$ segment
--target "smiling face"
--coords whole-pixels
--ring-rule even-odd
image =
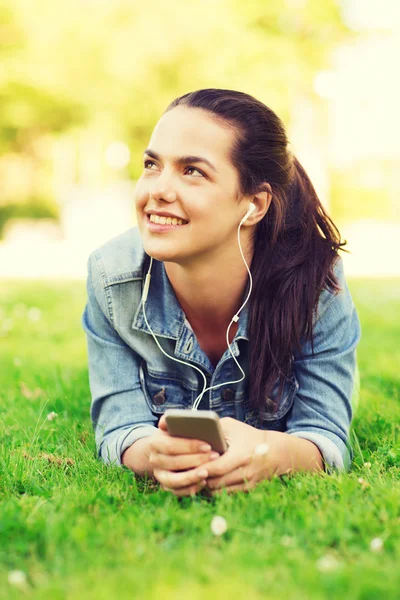
[[[199,259],[207,261],[219,255],[225,255],[231,249],[237,252],[237,229],[240,221],[248,209],[248,201],[237,201],[238,173],[228,158],[234,139],[234,131],[219,124],[204,110],[178,106],[163,115],[154,130],[143,159],[144,167],[135,189],[135,200],[137,220],[146,253],[158,260],[186,264]]]

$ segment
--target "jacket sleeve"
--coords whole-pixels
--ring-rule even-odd
[[[353,458],[353,451],[349,442],[349,434],[353,413],[352,398],[356,368],[356,349],[361,334],[358,316],[344,277],[342,261],[339,259],[335,271],[342,291],[335,295],[325,290],[321,293],[316,316],[313,335],[314,345],[314,354],[309,341],[303,345],[301,355],[295,355],[294,372],[299,386],[292,409],[288,417],[286,433],[312,441],[320,450],[326,466],[336,468],[342,471],[347,471]]]
[[[89,379],[92,400],[91,407],[91,417],[94,429],[98,455],[105,463],[121,465],[121,454],[138,439],[154,434],[157,430],[156,424],[157,418],[149,409],[140,386],[139,373],[139,356],[121,338],[112,325],[108,312],[107,291],[102,284],[94,253],[88,259],[87,302],[82,319],[82,324],[87,336]]]

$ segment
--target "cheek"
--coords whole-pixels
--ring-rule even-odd
[[[136,210],[140,210],[143,209],[146,204],[148,200],[149,194],[147,189],[141,184],[139,180],[136,186],[133,198],[134,204],[136,208]]]

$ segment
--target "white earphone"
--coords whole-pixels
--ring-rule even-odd
[[[240,222],[237,231],[238,243],[242,259],[245,265],[249,278],[249,289],[245,301],[237,312],[232,318],[226,332],[226,338],[227,346],[232,358],[241,372],[241,378],[235,381],[225,382],[207,388],[207,382],[204,373],[196,366],[183,361],[169,355],[164,351],[151,328],[147,318],[145,307],[149,291],[153,258],[150,256],[150,263],[148,272],[146,276],[142,296],[142,303],[143,315],[147,326],[158,347],[163,354],[174,361],[188,366],[196,370],[202,375],[204,382],[203,390],[197,397],[191,409],[196,410],[205,392],[216,389],[222,386],[226,385],[239,383],[245,379],[245,373],[231,350],[229,339],[229,334],[231,326],[239,320],[239,314],[248,302],[252,291],[252,276],[248,265],[245,259],[241,245],[240,236],[240,229],[242,225],[252,213],[256,210],[256,206],[250,202],[249,209]]]
[[[244,223],[252,213],[256,210],[256,206],[252,203],[249,204],[249,209],[248,211],[242,219],[240,223],[240,225]]]

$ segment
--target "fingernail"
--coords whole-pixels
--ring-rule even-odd
[[[213,460],[219,457],[220,456],[219,453],[215,452],[212,452],[210,455],[210,459]]]
[[[197,476],[201,478],[207,478],[208,474],[209,473],[205,470],[201,470],[197,472]]]
[[[207,452],[211,450],[211,446],[207,444],[205,444],[200,446],[200,451],[205,452]]]

